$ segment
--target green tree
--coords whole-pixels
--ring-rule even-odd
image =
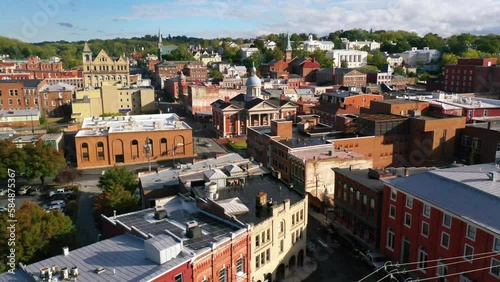
[[[387,60],[383,53],[379,51],[376,51],[373,55],[371,54],[368,55],[367,61],[369,65],[373,65],[380,69],[383,65],[387,63]]]
[[[370,72],[378,72],[379,70],[376,66],[372,65],[367,65],[359,69],[361,70],[361,71],[365,73]]]
[[[406,75],[404,68],[400,66],[396,66],[395,68],[394,66],[394,70],[393,74],[396,75],[402,75],[402,76]]]
[[[137,176],[131,171],[129,171],[126,167],[122,166],[115,166],[100,176],[97,186],[105,192],[109,190],[118,185],[122,186],[126,190],[133,193],[138,186]]]
[[[117,214],[126,213],[139,209],[139,200],[133,193],[129,191],[120,183],[115,183],[110,186],[101,194],[97,197],[94,206],[94,215],[96,216],[100,214],[103,214],[107,216],[111,216],[115,210]]]
[[[53,146],[49,144],[45,144],[41,141],[38,141],[32,144],[28,144],[23,147],[23,149],[28,157],[26,160],[26,176],[29,178],[39,178],[43,186],[46,177],[52,176],[56,175],[66,167],[66,161],[64,157],[63,152],[56,150]]]
[[[27,264],[35,262],[61,253],[63,247],[67,246],[71,248],[76,247],[75,236],[75,229],[70,218],[57,211],[47,212],[35,203],[31,202],[24,202],[23,206],[15,213],[17,222],[15,231],[16,239],[15,251],[17,263],[21,262]],[[13,246],[9,246],[7,241],[10,236],[10,231],[6,228],[11,224],[7,222],[9,213],[3,211],[0,215],[0,227],[4,236],[0,236],[0,254],[8,254]],[[0,259],[0,272],[6,271],[7,267],[6,255],[2,255]]]
[[[21,173],[25,173],[27,167],[26,163],[28,158],[25,151],[19,148],[13,143],[9,141],[0,140],[0,178],[8,178],[8,169],[16,171],[16,175],[20,175]]]
[[[40,126],[41,125],[46,125],[48,121],[48,119],[46,115],[42,114],[39,119]]]
[[[101,117],[107,117],[118,116],[122,116],[122,114],[120,113],[104,113],[99,116]]]
[[[211,81],[214,83],[218,83],[223,80],[224,77],[222,73],[217,69],[211,69],[208,74],[210,78],[214,79]]]
[[[329,68],[333,66],[333,58],[331,58],[327,56],[327,52],[322,50],[315,50],[310,56],[316,60],[320,65],[323,68]]]
[[[456,55],[451,53],[443,53],[442,56],[441,61],[443,65],[453,65],[458,63],[458,58],[460,58]]]
[[[342,60],[344,61],[341,61],[341,63],[340,67],[343,68],[347,68],[348,66],[348,62],[346,60]]]
[[[192,54],[192,53],[187,50],[187,48],[180,46],[180,47],[174,50],[169,54],[163,55],[162,58],[168,61],[195,61],[195,59]]]
[[[261,63],[261,55],[259,54],[252,54],[252,55],[243,61],[243,65],[249,70],[252,68],[252,64],[258,70]]]

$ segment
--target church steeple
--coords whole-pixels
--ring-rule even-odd
[[[285,52],[285,60],[286,62],[290,62],[292,59],[292,53],[293,51],[291,45],[290,36],[288,30],[287,32],[287,46]]]
[[[162,37],[161,32],[159,27],[158,34],[158,60],[162,61],[162,46],[163,48],[162,41]]]
[[[92,60],[92,52],[87,42],[86,43],[85,41],[83,50],[82,52],[83,62],[91,62]]]

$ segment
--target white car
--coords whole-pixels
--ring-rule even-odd
[[[22,186],[18,191],[18,195],[26,195],[28,191],[31,187],[32,186]]]
[[[62,205],[54,204],[45,204],[43,207],[47,212],[53,210],[58,210],[63,211],[63,207]]]
[[[51,206],[56,206],[58,205],[64,207],[66,204],[64,200],[55,200],[53,201],[52,201],[48,204]]]
[[[381,268],[385,265],[387,261],[391,261],[388,258],[381,254],[376,252],[371,252],[369,251],[365,253],[364,252],[360,252],[360,254],[363,260],[375,270],[377,270]]]

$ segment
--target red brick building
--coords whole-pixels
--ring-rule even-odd
[[[45,82],[41,80],[27,80],[24,79],[20,80],[0,80],[0,108],[5,110],[10,109],[39,109],[39,92],[40,88],[44,86]]]
[[[335,79],[335,84],[351,87],[355,87],[360,89],[362,87],[366,86],[367,80],[367,75],[355,69],[340,68],[336,68],[334,73]]]
[[[42,113],[50,117],[71,117],[71,102],[76,91],[76,87],[68,84],[60,83],[56,83],[58,84],[46,85],[40,89],[40,109]]]
[[[381,235],[380,240],[381,251],[395,262],[399,262],[401,269],[405,268],[420,278],[434,278],[445,277],[447,281],[474,281],[491,282],[500,280],[500,222],[497,216],[500,212],[500,195],[497,189],[490,188],[498,186],[499,177],[494,164],[485,164],[435,170],[417,175],[397,178],[388,181],[384,188]]]
[[[449,92],[463,93],[474,92],[488,92],[487,91],[482,90],[481,84],[485,84],[489,78],[485,75],[481,75],[478,78],[477,69],[481,67],[486,67],[495,66],[497,63],[497,58],[481,58],[483,59],[459,58],[456,65],[445,65],[444,91]]]

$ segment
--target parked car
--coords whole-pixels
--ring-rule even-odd
[[[346,233],[339,235],[339,241],[341,244],[343,246],[352,251],[354,254],[359,255],[359,253],[363,251],[364,248],[358,242],[352,235]]]
[[[28,190],[27,194],[30,196],[40,195],[41,193],[41,189],[37,187],[32,187],[32,188]]]
[[[360,255],[363,260],[371,267],[375,270],[377,270],[383,267],[389,261],[390,261],[388,258],[381,254],[380,253],[368,251],[369,252],[360,252]]]
[[[48,203],[50,204],[46,204],[42,207],[48,212],[52,210],[56,210],[63,211],[64,207],[61,205],[56,204],[52,204]]]
[[[31,187],[32,186],[22,186],[18,191],[18,195],[26,195],[28,191]]]
[[[59,188],[61,189],[58,189],[54,191],[50,191],[49,193],[49,197],[51,197],[55,195],[61,194],[62,195],[66,195],[64,194],[68,195],[72,193],[72,191],[68,191],[63,188]]]
[[[64,208],[66,204],[64,200],[54,200],[50,202],[49,205],[59,205]]]

